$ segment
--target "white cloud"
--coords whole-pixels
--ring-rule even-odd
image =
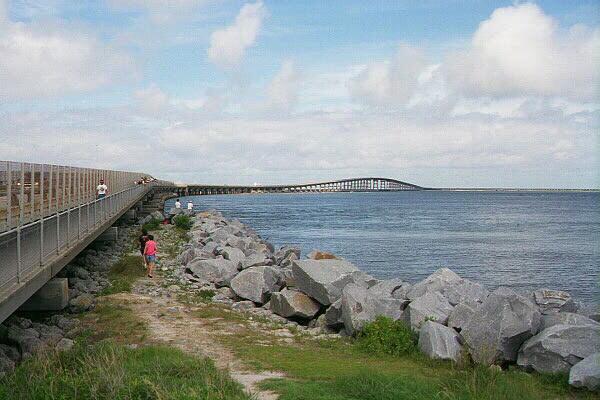
[[[134,94],[135,99],[137,100],[140,107],[142,111],[149,113],[156,113],[161,111],[168,106],[169,102],[169,98],[159,87],[153,84],[148,87],[144,89],[137,90]]]
[[[131,77],[134,72],[133,63],[130,57],[114,48],[106,45],[89,32],[70,30],[66,27],[51,23],[37,24],[14,23],[3,17],[0,10],[0,98],[32,98],[42,96],[54,96],[93,90],[114,81]]]
[[[283,63],[281,68],[270,83],[267,89],[268,99],[269,106],[270,106],[276,109],[289,110],[296,104],[298,97],[298,93],[300,81],[300,76],[293,62],[288,60]]]
[[[448,58],[445,68],[449,82],[460,92],[474,96],[521,96],[525,95],[562,96],[578,99],[589,99],[598,95],[600,80],[600,30],[587,28],[581,25],[574,26],[567,30],[562,29],[554,18],[545,14],[536,4],[526,3],[518,5],[496,9],[489,18],[481,23],[472,38],[470,48],[465,51],[455,53]]]
[[[247,48],[253,45],[255,42],[263,21],[267,13],[266,9],[262,1],[251,4],[246,4],[242,7],[233,24],[222,29],[212,32],[210,39],[210,46],[208,50],[208,57],[214,63],[222,67],[229,68],[237,66],[241,61]]]
[[[193,12],[211,2],[211,0],[171,0],[167,1],[163,0],[109,0],[108,3],[113,9],[120,10],[138,10],[146,13],[150,21],[155,24],[162,24],[174,22],[182,18],[189,17]]]
[[[405,44],[401,44],[393,60],[372,63],[365,67],[362,71],[349,81],[348,87],[352,96],[361,102],[372,104],[406,104],[414,93],[419,84],[419,77],[426,67],[425,57],[420,50]]]

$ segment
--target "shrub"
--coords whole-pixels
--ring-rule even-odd
[[[173,218],[173,222],[175,226],[181,229],[186,230],[190,230],[193,225],[193,222],[189,215],[177,215]]]
[[[155,230],[159,229],[161,225],[162,221],[158,219],[153,219],[148,222],[144,224],[143,223],[142,229],[144,229],[149,232]]]
[[[396,321],[384,316],[378,316],[375,320],[365,325],[363,329],[359,334],[357,339],[357,343],[360,348],[370,353],[383,354],[388,354],[396,356],[410,354],[416,352],[417,336],[408,325],[401,321]]]

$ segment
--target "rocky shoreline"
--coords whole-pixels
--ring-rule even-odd
[[[196,290],[215,291],[212,301],[230,305],[232,309],[246,312],[291,325],[314,335],[333,335],[356,336],[364,325],[380,315],[403,321],[419,334],[418,345],[422,352],[431,358],[458,361],[469,359],[476,363],[504,368],[514,363],[525,370],[547,373],[569,373],[570,385],[596,390],[600,388],[600,329],[599,316],[578,314],[578,306],[567,292],[540,288],[527,296],[505,287],[490,291],[478,283],[462,278],[447,268],[441,268],[420,282],[410,283],[402,279],[379,280],[361,271],[353,264],[328,253],[315,251],[302,259],[300,249],[293,246],[284,246],[276,250],[272,244],[264,240],[253,230],[239,221],[227,219],[217,210],[195,214],[189,240],[177,258],[175,274],[180,283],[190,285]]]

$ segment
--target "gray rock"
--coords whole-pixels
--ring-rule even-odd
[[[541,320],[540,331],[548,328],[552,326],[561,324],[564,325],[591,325],[600,326],[600,323],[597,322],[583,315],[567,312],[561,312],[557,313],[553,313],[545,315],[542,315]]]
[[[8,340],[12,343],[16,344],[20,350],[22,354],[26,353],[33,354],[42,349],[44,346],[43,342],[39,338],[39,332],[38,332],[32,328],[25,329],[21,328],[16,325],[10,325],[8,332]]]
[[[187,270],[201,280],[212,283],[218,286],[225,286],[229,284],[232,279],[238,272],[236,265],[232,261],[221,258],[214,259],[209,259],[203,260],[195,259],[187,266]]]
[[[285,285],[285,286],[290,287],[296,286],[296,283],[294,277],[293,270],[290,268],[285,267],[287,268],[280,268],[280,273],[281,271],[283,281]]]
[[[21,360],[21,356],[19,351],[17,348],[10,346],[6,344],[0,344],[0,353],[2,353],[15,363],[19,362]]]
[[[473,303],[475,302],[480,303],[484,301],[489,295],[489,291],[482,285],[478,283],[470,281],[471,280],[461,278],[457,281],[452,281],[443,287],[440,291],[448,300],[451,305],[456,305],[460,303],[470,302]]]
[[[596,391],[600,390],[600,353],[596,352],[586,357],[581,361],[576,364],[570,369],[569,380],[569,384],[575,387],[584,388]]]
[[[249,255],[242,261],[241,268],[245,269],[257,266],[265,266],[271,264],[271,260],[264,255],[266,254],[259,252],[254,252]]]
[[[94,305],[95,300],[93,295],[86,293],[84,293],[70,300],[69,305],[69,310],[74,313],[79,313],[90,310]]]
[[[450,284],[459,282],[462,278],[448,268],[440,268],[422,281],[412,286],[411,290],[407,294],[407,298],[412,300],[422,296],[429,292],[441,291],[442,289],[447,288]]]
[[[403,320],[413,328],[413,329],[418,331],[426,319],[434,321],[442,324],[446,324],[449,316],[453,309],[453,308],[444,296],[438,292],[428,292],[423,295],[413,300],[406,308],[402,316]]]
[[[150,215],[152,218],[152,219],[156,219],[162,221],[163,221],[165,217],[164,217],[163,213],[157,210],[157,211],[152,212]]]
[[[242,250],[234,247],[226,246],[219,252],[224,258],[231,261],[235,264],[236,268],[241,269],[242,263],[246,257]]]
[[[577,312],[577,307],[570,294],[565,291],[545,289],[540,289],[533,291],[533,300],[539,307],[542,314],[547,314],[559,312]]]
[[[215,242],[216,241],[212,241],[205,244],[205,246],[201,249],[206,253],[211,254],[215,254],[216,249],[219,247],[219,243]]]
[[[247,311],[256,307],[255,305],[252,301],[246,300],[245,301],[241,301],[233,303],[231,307],[233,310],[240,311]]]
[[[477,307],[472,303],[468,303],[466,302],[457,304],[453,309],[448,318],[447,326],[456,330],[460,332],[474,313]]]
[[[329,306],[326,311],[324,315],[325,315],[325,319],[327,326],[337,328],[338,326],[343,324],[342,313],[342,299],[340,298]]]
[[[470,351],[472,358],[478,363],[489,365],[496,363],[516,361],[518,351],[524,341],[536,334],[539,330],[541,315],[536,305],[529,299],[520,295],[508,288],[501,287],[497,289],[479,306],[463,328],[461,334]]]
[[[185,266],[186,265],[196,258],[196,250],[193,248],[189,248],[181,253],[177,258],[177,262],[181,265]]]
[[[597,322],[600,322],[600,313],[596,312],[593,312],[588,315],[589,318]]]
[[[370,291],[379,293],[381,297],[382,296],[389,297],[394,297],[394,293],[403,287],[407,285],[407,283],[398,278],[394,279],[379,281],[369,288]]]
[[[40,324],[35,328],[40,334],[39,338],[46,344],[52,346],[59,342],[63,337],[63,333],[61,329],[55,326],[49,325],[51,326]]]
[[[72,274],[73,276],[81,279],[86,280],[90,278],[90,275],[88,271],[83,268],[79,267],[76,267],[72,272]]]
[[[542,331],[525,342],[519,351],[517,363],[521,366],[546,373],[568,372],[570,368],[581,360],[596,352],[600,352],[600,326],[584,325],[554,325]]]
[[[320,304],[315,301],[305,294],[297,290],[284,288],[281,292],[274,293],[271,297],[271,303],[270,308],[274,313],[287,318],[296,317],[294,318],[311,319],[316,315],[320,308]]]
[[[344,324],[345,330],[348,335],[354,335],[363,328],[366,323],[372,321],[378,316],[382,315],[394,319],[399,319],[402,313],[403,300],[395,299],[388,295],[387,296],[378,291],[372,292],[363,286],[358,285],[354,283],[350,283],[344,287],[342,295],[342,320]]]
[[[460,362],[462,355],[462,347],[459,336],[453,329],[432,321],[427,321],[421,325],[419,336],[418,345],[421,351],[429,357],[435,359],[450,360],[456,362]]]
[[[332,259],[314,260],[311,259],[307,260],[297,260],[292,263],[292,269],[297,288],[322,304],[328,306],[340,298],[342,294],[342,290],[347,284],[356,281],[352,273],[359,272],[358,268],[349,262],[342,260]]]
[[[15,367],[15,362],[8,357],[1,349],[0,351],[0,377],[4,376],[4,374],[8,373],[13,371]]]
[[[63,338],[56,344],[55,349],[58,351],[67,351],[71,349],[74,345],[74,341],[70,339],[67,338]]]
[[[283,246],[274,254],[275,264],[277,265],[281,265],[283,261],[287,259],[293,255],[294,259],[300,259],[301,251],[298,247],[292,246]]]
[[[282,281],[280,273],[274,268],[266,266],[258,266],[244,270],[234,277],[231,281],[230,288],[240,297],[249,300],[259,304],[263,304],[269,300],[272,293],[280,290],[282,286]]]
[[[283,268],[287,268],[291,269],[293,261],[299,259],[299,257],[297,257],[295,253],[290,253],[289,256],[282,260],[279,265]]]

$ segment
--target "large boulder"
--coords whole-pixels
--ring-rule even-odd
[[[461,331],[466,324],[474,313],[477,307],[478,303],[463,302],[456,305],[453,309],[448,318],[447,326],[456,330]]]
[[[545,289],[534,290],[532,295],[535,303],[538,305],[542,314],[548,314],[560,312],[577,312],[577,306],[569,293],[565,291]]]
[[[411,300],[418,298],[429,292],[441,291],[442,289],[447,288],[450,284],[455,283],[461,280],[460,276],[459,276],[448,268],[441,268],[436,271],[420,282],[415,284],[407,294],[407,298]]]
[[[553,373],[562,372],[568,372],[571,367],[586,357],[600,351],[600,326],[584,325],[554,325],[542,331],[525,342],[519,351],[517,363],[521,366],[533,369],[539,372]]]
[[[190,248],[186,250],[179,254],[177,258],[177,262],[181,265],[185,266],[195,258],[196,258],[196,251],[194,248]]]
[[[419,336],[418,345],[421,351],[429,357],[434,359],[451,360],[455,362],[460,362],[462,355],[462,347],[459,336],[453,329],[432,321],[427,321],[421,325]]]
[[[280,290],[282,286],[282,280],[279,271],[271,267],[265,266],[259,266],[244,270],[238,274],[231,280],[230,287],[239,297],[249,300],[262,305],[268,301],[272,293]]]
[[[300,248],[293,246],[282,246],[274,255],[275,265],[282,265],[282,262],[290,257],[294,257],[294,259],[300,259],[301,252]]]
[[[584,387],[590,390],[596,391],[600,390],[600,352],[596,352],[588,356],[576,364],[570,369],[569,380],[569,384],[575,387]]]
[[[320,304],[315,301],[305,294],[297,290],[284,288],[281,292],[273,293],[270,302],[270,308],[274,313],[283,317],[290,318],[312,319],[316,315],[320,308]]]
[[[452,281],[441,289],[441,293],[446,297],[451,305],[456,305],[462,302],[479,303],[483,302],[489,295],[489,291],[481,284],[462,278],[457,281]]]
[[[389,295],[381,295],[377,292],[372,292],[364,286],[358,285],[354,283],[350,283],[344,287],[342,294],[342,320],[347,334],[353,335],[360,331],[366,323],[374,320],[377,316],[381,315],[389,317],[395,320],[400,318],[402,314],[403,300],[393,298]]]
[[[94,296],[88,293],[84,293],[77,296],[78,297],[72,298],[69,302],[69,310],[73,313],[79,313],[84,312],[89,310],[94,307],[95,300]]]
[[[242,250],[234,247],[226,246],[219,253],[226,259],[231,261],[235,264],[236,268],[241,269],[242,264],[246,257]]]
[[[472,358],[478,363],[488,365],[496,363],[511,362],[516,361],[517,353],[523,342],[537,333],[539,329],[541,316],[537,306],[530,299],[516,293],[512,289],[501,287],[492,292],[476,310],[463,328],[461,334],[470,351]]]
[[[231,261],[220,257],[215,259],[196,259],[189,263],[187,267],[188,271],[198,278],[204,281],[213,283],[217,286],[227,286],[231,280],[238,272],[237,266]]]
[[[307,260],[297,260],[292,263],[292,269],[297,288],[322,304],[326,306],[331,304],[341,297],[342,289],[349,283],[355,282],[356,274],[360,272],[358,268],[351,263],[343,260],[331,259],[314,260],[309,259]]]
[[[561,324],[564,325],[591,325],[600,326],[600,323],[597,322],[583,315],[574,313],[566,312],[560,312],[558,313],[553,313],[545,315],[542,315],[541,322],[540,331],[548,328],[552,326]]]
[[[5,374],[13,371],[15,367],[15,362],[12,360],[0,349],[0,378],[4,376]]]
[[[153,212],[149,215],[153,218],[152,219],[160,220],[161,221],[165,219],[164,214],[160,211],[159,212],[158,210]]]
[[[255,251],[251,253],[246,257],[245,257],[241,264],[241,269],[245,269],[257,266],[265,266],[271,264],[271,259],[267,257],[264,253]]]
[[[342,313],[342,297],[330,305],[327,309],[324,315],[325,317],[325,321],[327,326],[336,328],[343,324]]]
[[[413,328],[413,329],[418,331],[425,320],[431,320],[442,324],[446,324],[449,316],[453,309],[451,305],[441,293],[437,292],[428,292],[414,300],[407,306],[402,316],[403,320]]]
[[[39,332],[32,328],[25,329],[21,328],[16,325],[11,325],[8,330],[8,341],[17,345],[21,352],[21,354],[33,354],[44,348],[44,343],[40,340],[39,336]]]
[[[404,287],[404,289],[411,285],[407,283],[398,278],[393,279],[380,281],[369,288],[370,291],[374,293],[379,293],[381,296],[399,298],[404,297],[399,295]]]

